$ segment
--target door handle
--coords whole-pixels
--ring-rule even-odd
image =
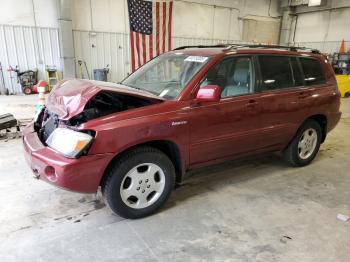
[[[301,99],[308,97],[310,95],[308,93],[300,92],[298,97]]]
[[[249,101],[246,105],[248,107],[253,107],[257,105],[259,103],[255,100],[252,99],[250,100]]]

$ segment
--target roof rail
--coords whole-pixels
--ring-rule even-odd
[[[308,51],[316,54],[320,54],[320,50],[304,47],[291,46],[279,45],[274,45],[254,44],[236,44],[238,43],[233,44],[227,43],[227,44],[207,45],[203,45],[183,46],[173,49],[176,50],[181,50],[189,48],[223,48],[226,50],[236,49],[241,48],[264,48],[269,49],[267,48],[279,49],[283,49],[296,52],[300,50],[301,51]]]
[[[280,45],[273,45],[255,44],[245,44],[241,45],[233,44],[232,45],[227,47],[228,51],[229,49],[244,48],[270,48],[279,49],[283,49],[291,51],[295,51],[295,52],[299,50],[306,51],[310,51],[310,52],[319,54],[320,52],[319,50],[305,47],[292,46]]]
[[[181,50],[189,48],[227,48],[228,46],[228,44],[218,44],[214,45],[197,45],[181,46],[174,49],[172,50]]]

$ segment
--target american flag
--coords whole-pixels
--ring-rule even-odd
[[[133,0],[127,0],[128,4],[130,31],[131,59],[131,69],[134,71],[152,58],[170,50],[171,50],[171,31],[173,0],[163,1]]]

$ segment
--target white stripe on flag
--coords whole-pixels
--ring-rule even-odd
[[[149,38],[152,36],[146,35],[145,39],[146,43],[144,52],[146,52],[146,59],[145,63],[146,62],[150,60],[149,43]]]
[[[137,37],[135,36],[139,33],[133,32],[134,36],[134,46],[135,62],[135,67],[136,69],[139,68],[139,62],[138,64],[139,59],[139,55],[137,46],[139,45],[138,40],[137,42]]]
[[[165,51],[168,52],[169,50],[168,42],[169,32],[168,23],[169,25],[169,17],[170,19],[169,15],[170,3],[168,2],[166,2],[166,13],[167,11],[166,20],[166,30],[164,38],[165,36]]]

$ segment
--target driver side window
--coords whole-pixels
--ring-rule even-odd
[[[253,82],[253,75],[252,58],[243,56],[241,57],[237,57],[225,59],[221,61],[215,65],[210,69],[202,80],[200,86],[201,87],[208,85],[218,85],[221,89],[221,98],[236,96],[252,93],[254,89]]]

